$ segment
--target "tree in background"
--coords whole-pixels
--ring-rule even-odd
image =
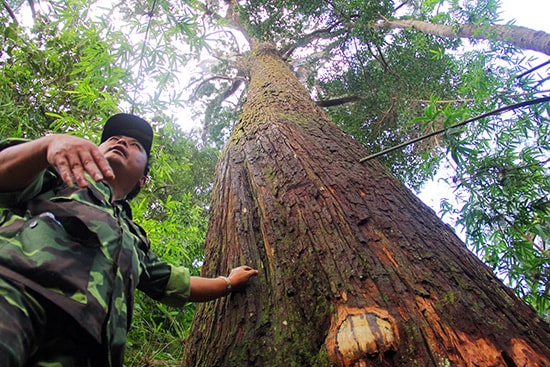
[[[131,203],[134,215],[149,234],[156,252],[167,260],[189,267],[195,275],[199,273],[208,216],[208,206],[211,181],[218,152],[213,148],[201,147],[192,135],[183,133],[180,127],[172,123],[171,108],[180,103],[178,93],[161,95],[134,92],[148,89],[144,82],[146,72],[140,73],[136,65],[141,65],[145,70],[159,52],[168,50],[159,39],[149,48],[110,26],[107,18],[94,20],[87,16],[93,3],[69,2],[42,3],[34,10],[32,22],[20,14],[26,3],[18,4],[23,8],[11,7],[5,2],[0,13],[0,102],[2,109],[0,116],[0,138],[15,137],[35,138],[51,133],[70,133],[98,142],[105,119],[122,108],[142,115],[152,122],[156,134],[152,158],[151,181]],[[145,365],[154,359],[181,360],[182,341],[187,335],[193,311],[192,304],[183,310],[176,310],[151,302],[138,292],[134,323],[128,342],[127,364],[134,366]],[[175,78],[171,72],[160,72],[173,69],[156,59],[157,68],[150,78],[156,78],[168,86]],[[166,62],[182,62],[182,57],[174,56]],[[22,26],[23,18],[30,25]],[[144,58],[136,58],[143,51]]]

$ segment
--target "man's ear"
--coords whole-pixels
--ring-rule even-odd
[[[145,176],[142,176],[139,180],[137,184],[140,188],[144,186],[147,183],[148,177],[144,175]]]

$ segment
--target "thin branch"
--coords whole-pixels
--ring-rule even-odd
[[[33,19],[36,19],[37,14],[36,12],[35,5],[33,0],[28,0],[28,1],[31,11]]]
[[[139,81],[141,77],[141,74],[143,70],[143,61],[147,45],[149,38],[149,34],[151,26],[152,20],[157,2],[157,0],[154,0],[149,13],[147,14],[148,18],[146,30],[139,59],[138,72],[137,80]],[[137,91],[137,87],[134,91],[132,102],[131,113],[133,113],[136,105]]]
[[[345,97],[337,98],[326,100],[317,101],[316,104],[320,107],[329,107],[336,106],[352,102],[355,102],[361,100],[361,98],[357,96],[349,96]]]
[[[300,47],[304,47],[312,41],[320,38],[325,39],[330,38],[344,34],[348,31],[344,29],[342,29],[335,31],[332,30],[338,25],[338,22],[325,28],[314,31],[297,40],[294,44],[281,49],[280,53],[283,59],[287,60],[296,49]]]
[[[206,144],[208,140],[208,136],[210,129],[210,122],[212,121],[211,117],[213,113],[212,111],[217,110],[216,106],[219,106],[237,91],[242,84],[243,83],[242,79],[235,78],[232,83],[223,93],[218,95],[212,100],[208,103],[206,108],[204,121],[203,128],[203,132],[201,136],[202,141]]]
[[[233,39],[233,43],[234,43],[237,49],[237,53],[240,54],[240,48],[239,43],[236,36],[233,32],[228,31],[224,29],[211,33],[207,35],[210,36],[214,35],[218,33],[223,34],[227,34]],[[208,48],[209,54],[218,59],[220,59],[219,58],[212,54]]]
[[[382,117],[378,122],[377,124],[380,126],[383,126],[383,124],[390,114],[394,108],[395,106],[395,99],[392,99],[391,105],[387,110],[383,112],[383,116]]]
[[[409,101],[413,102],[432,103],[439,104],[456,103],[460,103],[473,102],[476,100],[472,98],[468,98],[466,99],[444,100],[438,100],[436,101],[420,99],[412,99]],[[521,97],[526,95],[528,93],[517,93],[519,94],[506,95],[509,97],[516,98]],[[536,91],[529,93],[538,94],[542,94],[550,92],[550,88],[546,90]]]
[[[342,97],[325,100],[316,101],[317,106],[322,107],[331,107],[353,102],[361,101],[363,99],[358,96],[345,96],[347,97]],[[472,98],[465,99],[459,99],[439,100],[435,101],[422,99],[413,99],[407,100],[411,102],[428,103],[442,104],[457,103],[462,103],[473,102],[476,100]],[[546,93],[550,92],[550,90],[544,90],[542,91],[534,92],[534,94],[539,94]],[[510,97],[520,97],[525,94],[515,94]],[[396,102],[397,98],[396,97],[392,97],[391,100]]]
[[[214,80],[225,80],[237,82],[241,83],[245,80],[242,78],[236,77],[238,78],[228,77],[219,75],[215,75],[215,76],[210,77],[200,82],[201,83],[197,86],[189,99],[191,100],[197,97],[197,94],[201,87],[210,82]]]
[[[465,99],[445,100],[440,100],[434,101],[430,100],[418,99],[412,99],[409,101],[413,102],[430,103],[440,104],[455,103],[460,103],[473,102],[476,100],[472,98],[467,98],[469,99]]]
[[[395,6],[394,13],[398,11],[401,8],[409,3],[409,0],[405,0],[405,1],[396,7]]]
[[[360,163],[370,160],[374,158],[415,143],[420,141],[445,132],[451,129],[458,127],[463,126],[471,122],[490,116],[517,109],[523,107],[527,106],[546,102],[550,101],[550,97],[544,97],[536,99],[530,100],[503,107],[461,122],[450,126],[446,128],[440,129],[433,132],[408,141],[393,147],[388,148],[381,151],[377,153],[372,154],[359,160]]]
[[[400,79],[399,75],[391,68],[389,66],[387,62],[383,56],[383,54],[381,50],[378,46],[376,46],[378,53],[374,52],[369,44],[367,44],[367,48],[372,57],[381,64],[381,65],[386,73],[387,72],[395,77],[396,81]]]
[[[13,20],[16,25],[18,25],[18,20],[17,22],[16,16],[14,12],[9,5],[5,0],[2,0],[2,4]]]
[[[222,102],[229,98],[230,96],[234,94],[243,83],[244,82],[242,78],[235,78],[234,77],[233,82],[229,88],[222,94]]]
[[[550,64],[550,60],[549,60],[545,62],[528,70],[521,74],[517,76],[516,75],[516,79],[520,79],[526,75],[529,74],[534,71],[546,65]]]

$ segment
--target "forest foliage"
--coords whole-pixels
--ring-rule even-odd
[[[246,75],[239,66],[249,49],[247,40],[275,43],[302,82],[335,123],[374,153],[507,105],[548,95],[548,65],[534,68],[544,62],[516,48],[512,39],[499,39],[490,26],[499,23],[498,0],[413,0],[397,3],[390,1],[285,1],[209,2],[159,0],[119,2],[97,2],[90,0],[55,0],[37,3],[11,0],[4,2],[0,12],[0,135],[34,138],[47,133],[66,132],[97,141],[104,119],[119,110],[140,114],[153,123],[156,138],[150,182],[133,203],[136,220],[147,230],[157,252],[165,259],[188,266],[198,275],[208,218],[209,195],[218,152],[228,137],[246,98]],[[439,214],[464,234],[466,244],[542,316],[550,317],[550,179],[550,104],[545,102],[484,118],[381,156],[380,160],[415,191],[437,175],[450,187],[449,197],[442,201]],[[192,305],[184,310],[171,310],[140,297],[129,342],[128,365],[144,365],[153,359],[176,360],[192,314]],[[378,26],[388,19],[420,20],[433,26],[477,25],[482,40],[441,37],[410,28],[390,29]],[[177,121],[200,120],[202,131],[183,132]]]

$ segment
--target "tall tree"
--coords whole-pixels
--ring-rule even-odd
[[[550,254],[550,225],[548,165],[547,157],[550,152],[548,102],[479,120],[460,128],[450,128],[455,124],[477,115],[546,94],[544,65],[532,68],[518,62],[524,57],[512,45],[523,45],[521,39],[548,39],[546,33],[495,24],[498,14],[498,3],[490,0],[476,2],[412,1],[397,7],[386,1],[319,2],[274,0],[241,2],[228,7],[216,7],[217,2],[208,2],[206,11],[220,23],[243,31],[246,39],[274,42],[302,82],[335,123],[374,153],[442,129],[446,134],[437,134],[401,149],[380,156],[380,160],[411,188],[417,190],[443,166],[449,167],[448,182],[461,199],[456,205],[444,200],[441,212],[454,214],[458,225],[463,226],[468,245],[542,315],[550,314]],[[238,107],[245,101],[244,75],[239,69],[241,61],[214,47],[214,56],[221,61],[209,76],[196,85],[196,104],[205,114],[206,131],[214,131],[213,139],[228,136],[236,121],[235,101],[241,92]],[[475,38],[462,40],[463,33],[444,32],[438,37],[424,31],[431,29],[455,30],[476,28]],[[217,44],[221,47],[232,40],[227,37]],[[234,97],[231,103],[221,104],[229,95]],[[424,27],[407,27],[414,22]]]
[[[247,61],[250,81],[247,101],[238,124],[220,158],[205,253],[204,274],[222,274],[235,263],[244,261],[261,270],[261,277],[246,292],[198,307],[187,343],[185,366],[364,366],[440,366],[546,365],[550,363],[550,327],[495,277],[434,214],[377,161],[359,163],[366,152],[365,148],[337,128],[316,105],[272,45],[261,44],[254,47]]]

